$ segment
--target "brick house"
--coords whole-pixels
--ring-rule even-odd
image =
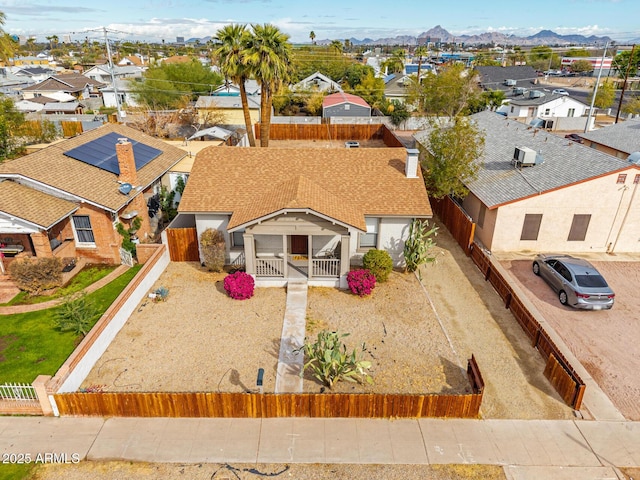
[[[56,256],[62,258],[82,258],[94,263],[120,263],[119,248],[123,240],[116,230],[117,222],[129,227],[137,216],[143,221],[137,235],[142,242],[155,236],[157,223],[149,214],[147,204],[148,198],[160,192],[161,177],[185,156],[186,152],[128,127],[110,124],[62,142],[51,145],[35,153],[3,163],[0,167],[0,240],[5,256]]]

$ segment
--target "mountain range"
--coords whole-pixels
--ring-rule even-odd
[[[374,39],[368,38],[362,39],[350,38],[351,45],[413,45],[424,44],[429,41],[447,43],[463,43],[467,45],[480,44],[488,44],[517,46],[558,45],[573,45],[604,44],[611,41],[611,37],[605,36],[561,35],[549,30],[542,30],[534,35],[523,37],[515,35],[507,35],[497,32],[489,32],[473,35],[453,35],[439,25],[416,36],[400,35],[395,37]],[[319,44],[330,44],[332,40],[328,39],[315,42]]]

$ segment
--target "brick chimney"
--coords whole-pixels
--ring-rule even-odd
[[[407,178],[418,178],[417,172],[419,165],[419,149],[407,149],[406,152],[407,153],[405,165],[405,173]]]
[[[126,138],[119,138],[116,147],[116,153],[120,172],[118,180],[124,183],[129,183],[134,187],[138,185],[137,173],[135,165],[135,161],[132,143]]]

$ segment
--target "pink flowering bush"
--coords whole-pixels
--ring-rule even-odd
[[[253,296],[255,283],[252,276],[242,271],[238,271],[225,277],[223,284],[225,290],[231,298],[239,300],[249,299]]]
[[[368,295],[370,295],[375,287],[376,281],[376,277],[372,274],[370,270],[364,269],[350,271],[347,275],[347,282],[351,292],[358,295],[361,297]]]

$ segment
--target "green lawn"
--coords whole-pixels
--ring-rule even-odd
[[[36,466],[34,463],[26,464],[0,464],[0,480],[25,480],[31,478],[32,472]]]
[[[18,314],[0,316],[0,383],[9,382],[31,383],[39,374],[54,375],[74,349],[78,338],[71,332],[61,332],[54,327],[54,318],[59,307],[54,307],[47,310]],[[87,299],[94,303],[101,314],[106,310],[139,270],[142,267],[138,264],[102,288],[88,295]]]
[[[56,290],[54,294],[50,295],[42,295],[32,296],[25,292],[21,292],[8,302],[1,306],[5,306],[42,303],[50,300],[63,297],[80,291],[106,276],[117,268],[117,265],[99,265],[88,265],[84,268],[65,286]]]

